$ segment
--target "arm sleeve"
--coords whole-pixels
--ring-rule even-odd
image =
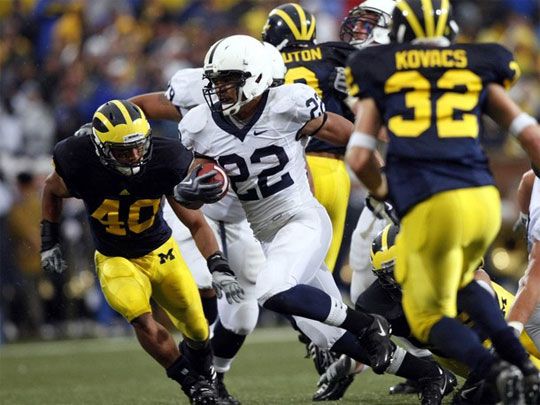
[[[53,164],[56,172],[63,180],[68,190],[73,197],[79,198],[79,193],[73,175],[77,172],[76,167],[76,163],[77,159],[69,159],[73,155],[70,151],[67,142],[70,138],[67,139],[56,144],[53,150]]]
[[[298,83],[291,86],[291,91],[289,95],[292,101],[293,105],[290,111],[295,113],[293,114],[292,121],[303,126],[308,122],[313,119],[323,115],[326,110],[325,106],[323,102],[312,88],[303,84]]]
[[[504,47],[498,44],[485,44],[484,51],[485,49],[485,58],[493,68],[489,69],[493,72],[492,82],[503,85],[508,90],[513,86],[521,76],[521,70],[512,53]]]

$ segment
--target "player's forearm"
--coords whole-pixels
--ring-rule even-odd
[[[375,198],[384,199],[388,192],[386,178],[380,173],[380,163],[373,152],[370,150],[362,148],[353,147],[348,150],[346,154],[346,159],[347,163],[351,169],[368,190]]]
[[[62,211],[63,199],[69,197],[70,195],[64,182],[60,176],[55,172],[53,172],[46,178],[42,198],[42,219],[55,223],[59,222]]]
[[[536,258],[536,254],[535,250],[540,250],[539,246],[533,246],[533,248],[527,269],[523,279],[520,282],[520,287],[515,300],[508,313],[507,317],[508,321],[517,321],[526,324],[539,302],[540,298],[540,261]],[[539,243],[540,242],[536,242],[535,245]]]
[[[530,202],[535,175],[533,171],[530,170],[523,174],[522,178],[518,187],[517,194],[518,203],[520,211],[521,212],[528,215]]]
[[[52,193],[50,189],[48,190],[46,186],[43,192],[42,203],[42,219],[55,223],[58,223],[60,220],[63,204],[63,199],[59,197]]]
[[[167,98],[163,92],[155,92],[134,96],[128,100],[141,108],[148,119],[163,119],[177,121],[181,120],[182,116],[178,110]]]
[[[328,117],[324,125],[318,132],[315,136],[319,138],[329,142],[335,145],[343,146],[347,144],[354,127],[352,123],[346,119],[336,114],[328,112],[327,115]]]
[[[199,224],[191,229],[191,233],[194,240],[198,249],[203,256],[206,259],[215,253],[219,250],[219,246],[212,230],[209,225],[205,221],[205,224]]]

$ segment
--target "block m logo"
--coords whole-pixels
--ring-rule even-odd
[[[173,252],[173,249],[171,247],[166,254],[162,253],[158,253],[158,255],[160,259],[160,264],[162,264],[166,263],[167,260],[174,260],[175,258],[175,257],[172,252]]]

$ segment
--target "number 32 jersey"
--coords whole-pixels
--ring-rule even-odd
[[[441,47],[407,44],[384,45],[367,48],[356,53],[349,58],[346,72],[350,95],[362,98],[372,98],[378,107],[390,138],[387,155],[386,169],[390,191],[390,197],[401,217],[413,206],[436,193],[448,190],[494,184],[487,160],[479,141],[482,128],[481,116],[485,108],[487,86],[491,83],[497,83],[509,88],[519,76],[519,69],[510,52],[498,44],[463,44]]]
[[[323,114],[324,106],[313,89],[303,84],[291,84],[268,89],[263,95],[255,113],[243,128],[239,128],[226,117],[221,114],[212,112],[206,105],[200,105],[190,111],[180,123],[179,128],[183,143],[197,155],[215,159],[226,171],[230,179],[232,187],[240,200],[255,234],[262,241],[271,239],[276,231],[294,215],[307,207],[319,205],[310,191],[307,178],[304,151],[306,139],[298,139],[298,133],[308,121]]]

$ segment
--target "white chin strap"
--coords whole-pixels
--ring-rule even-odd
[[[123,175],[128,176],[134,175],[139,173],[141,168],[139,166],[131,168],[129,167],[118,167],[118,166],[114,168],[116,170]]]

